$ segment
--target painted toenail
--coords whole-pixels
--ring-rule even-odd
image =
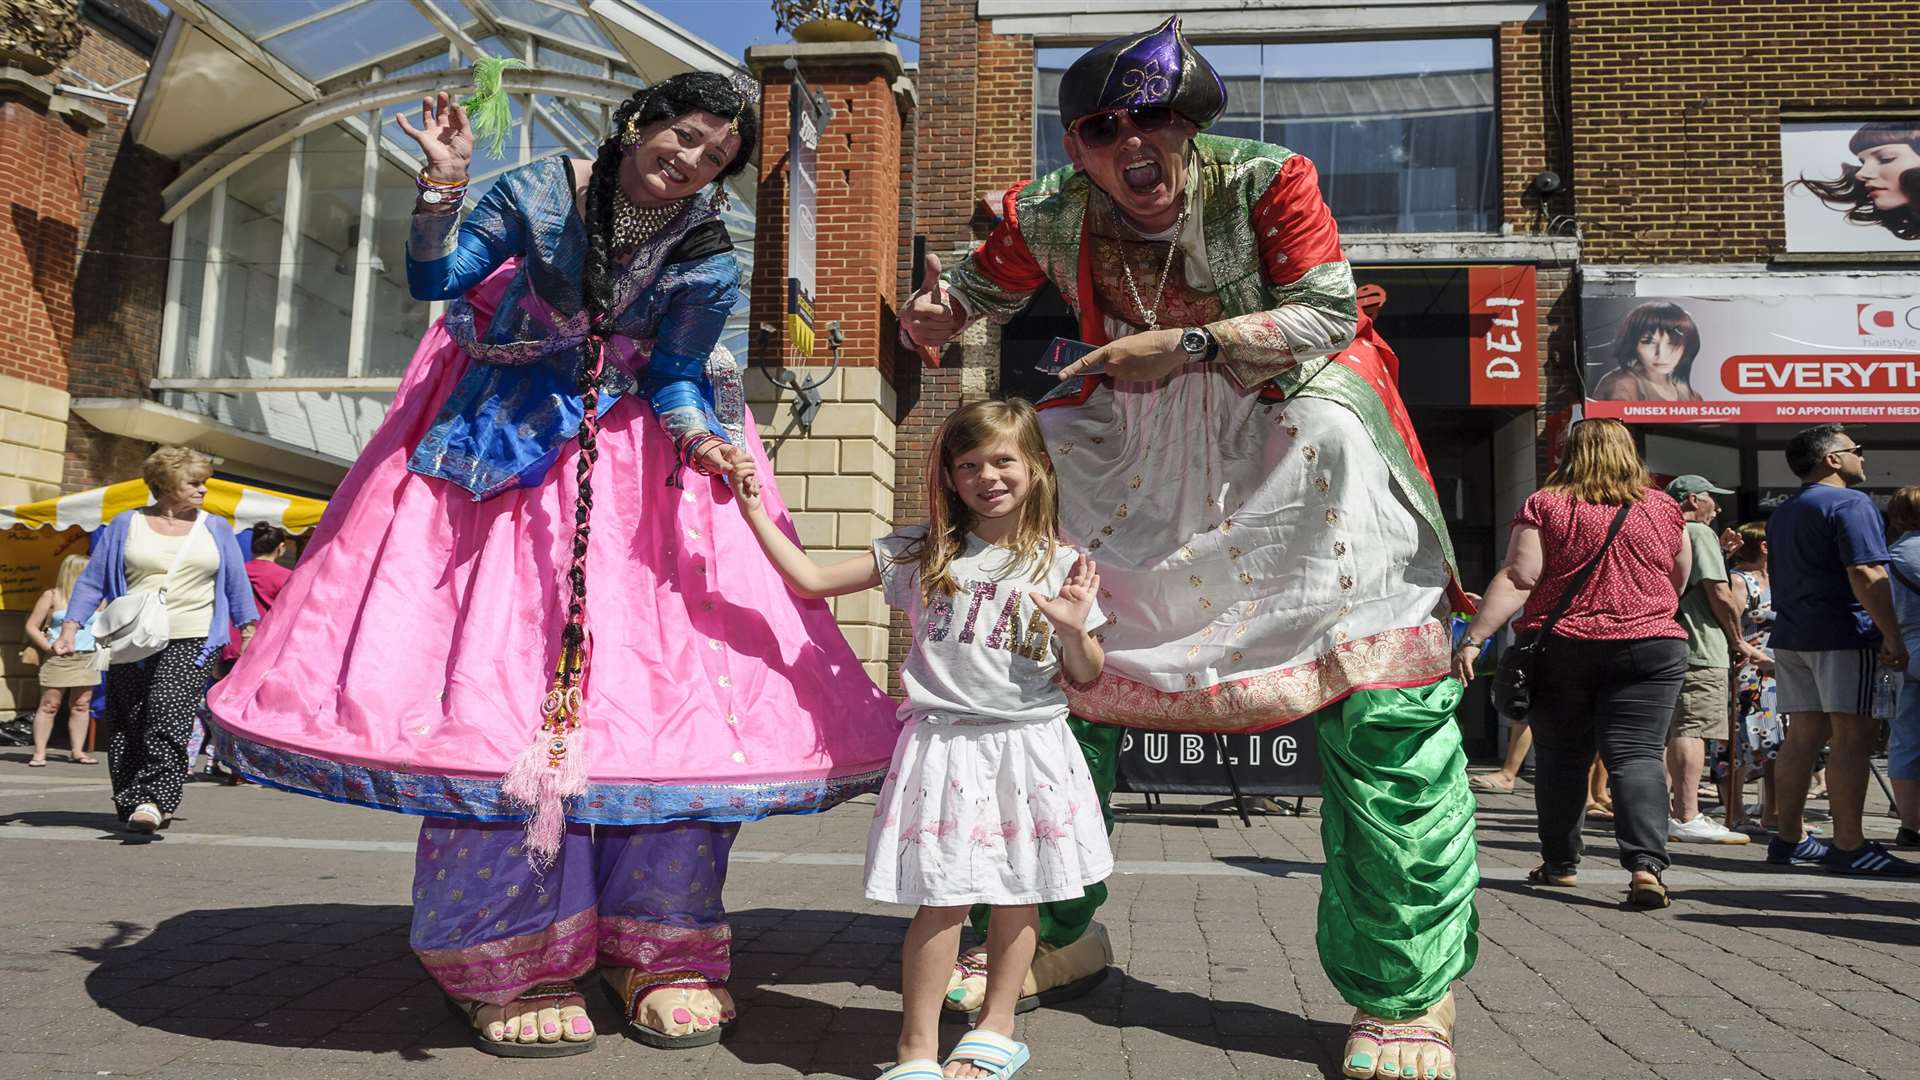
[[[962,988],[955,988],[947,994],[947,999],[956,1003],[964,1001],[966,997],[966,991]]]
[[[1360,1069],[1372,1068],[1373,1060],[1370,1054],[1363,1052],[1355,1052],[1350,1057],[1348,1062],[1349,1068]]]
[[[583,1016],[572,1018],[570,1025],[572,1031],[577,1034],[587,1034],[593,1031],[592,1024],[590,1018]]]
[[[680,1024],[688,1024],[693,1022],[694,1018],[692,1013],[688,1010],[684,1008],[677,1008],[672,1011],[671,1017],[674,1022]]]
[[[559,1030],[559,1025],[554,1022],[549,1022],[543,1025],[543,1031],[547,1034],[557,1034]]]
[[[1379,1071],[1385,1075],[1398,1075],[1399,1069],[1397,1063],[1389,1062],[1381,1064]]]

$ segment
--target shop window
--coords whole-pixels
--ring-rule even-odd
[[[1491,38],[1440,39],[1201,46],[1228,86],[1228,110],[1210,130],[1221,135],[1260,139],[1298,151],[1314,161],[1325,197],[1345,232],[1491,232],[1498,228],[1496,99]],[[1081,49],[1039,49],[1036,53],[1035,171],[1042,174],[1067,164],[1057,103],[1059,78]]]

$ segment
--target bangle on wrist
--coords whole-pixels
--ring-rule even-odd
[[[442,188],[464,188],[469,185],[470,177],[465,176],[455,181],[440,180],[430,176],[430,168],[424,169],[417,175],[417,184]]]

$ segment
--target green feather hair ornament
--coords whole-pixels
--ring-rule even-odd
[[[513,126],[510,101],[502,86],[504,70],[510,67],[525,67],[527,62],[514,58],[483,57],[475,61],[471,71],[476,92],[460,103],[468,111],[471,128],[476,144],[484,145],[489,155],[495,158],[503,158],[506,139]]]

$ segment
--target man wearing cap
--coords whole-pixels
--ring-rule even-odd
[[[1325,866],[1316,943],[1330,979],[1357,1011],[1342,1061],[1347,1076],[1453,1077],[1451,982],[1470,968],[1476,949],[1474,812],[1454,710],[1462,690],[1449,676],[1450,632],[1434,613],[1456,589],[1452,553],[1425,461],[1396,388],[1397,361],[1356,305],[1354,281],[1310,160],[1276,145],[1200,134],[1225,108],[1225,84],[1170,18],[1152,31],[1103,43],[1070,66],[1059,89],[1069,167],[1011,189],[990,237],[944,278],[934,271],[902,313],[903,332],[917,346],[937,349],[975,318],[1006,323],[1049,281],[1076,312],[1082,339],[1101,348],[1063,372],[1063,385],[1040,403],[1068,539],[1091,552],[1102,570],[1107,671],[1093,684],[1068,688],[1082,745],[1102,792],[1111,791],[1121,727],[1187,732],[1259,732],[1312,716],[1322,757]],[[1093,916],[1105,890],[1075,904],[1043,906],[1032,996],[1080,988],[1109,955]],[[948,1001],[961,1008],[978,1001],[980,956],[968,957]]]
[[[1670,792],[1669,838],[1675,842],[1748,844],[1750,837],[1711,820],[1699,811],[1698,790],[1708,739],[1728,740],[1731,728],[1730,660],[1736,651],[1745,661],[1766,661],[1765,655],[1746,642],[1740,631],[1740,611],[1734,601],[1720,543],[1711,526],[1720,511],[1715,496],[1732,493],[1693,473],[1672,479],[1665,490],[1680,506],[1693,559],[1687,587],[1681,595],[1678,616],[1688,636],[1688,668],[1676,706],[1666,752]]]

